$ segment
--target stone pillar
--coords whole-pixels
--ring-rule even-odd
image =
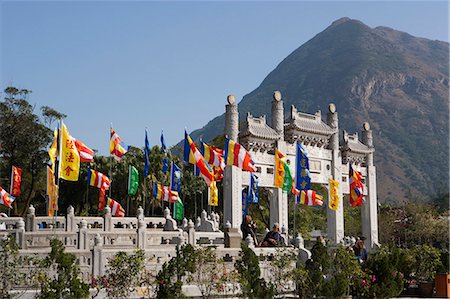
[[[94,247],[92,253],[93,253],[92,264],[92,275],[95,277],[99,276],[104,274],[103,271],[105,265],[103,265],[102,258],[102,250],[103,242],[102,237],[98,234],[97,234],[94,240]]]
[[[16,241],[20,249],[28,249],[26,248],[25,233],[25,222],[21,219],[15,224],[17,225],[16,236]]]
[[[139,219],[138,221],[137,240],[137,247],[140,249],[145,250],[146,244],[146,224],[144,220],[143,219]],[[142,211],[142,208],[141,209]]]
[[[76,225],[74,221],[74,217],[75,217],[74,213],[74,209],[71,205],[67,208],[66,223],[66,231],[71,232],[75,231],[76,227]]]
[[[279,91],[275,91],[273,95],[272,108],[271,114],[272,120],[272,127],[279,135],[280,133],[280,140],[284,140],[284,109],[283,105],[282,96],[280,92]]]
[[[189,220],[188,225],[188,244],[192,244],[190,245],[194,246],[196,245],[195,236],[195,225],[193,221],[191,220]]]
[[[225,122],[225,135],[232,140],[236,141],[238,140],[239,126],[238,128],[239,121],[238,106],[236,103],[235,97],[234,95],[230,95],[227,97],[228,105],[226,105]]]
[[[89,246],[87,236],[87,221],[84,219],[82,219],[80,223],[80,227],[78,231],[78,249],[83,250],[89,249]]]
[[[107,206],[104,209],[104,231],[111,231],[113,230],[112,219],[111,208]]]
[[[242,221],[242,170],[234,166],[226,166],[224,173],[224,182],[223,186],[224,198],[224,218],[223,216],[224,225],[228,220],[230,223],[232,228],[240,228]],[[228,101],[228,105],[226,105],[225,126],[225,134],[230,139],[237,142],[239,130],[238,125],[239,120],[238,107],[235,101],[235,96],[229,95],[227,99]]]
[[[339,144],[339,131],[338,114],[335,106],[332,102],[329,106],[329,111],[327,115],[327,123],[331,128],[335,130],[334,134],[330,138],[329,143],[329,147],[332,151],[331,171],[332,179],[339,183],[338,192],[339,200],[338,209],[335,211],[327,208],[327,235],[333,245],[343,242],[344,236],[344,212],[343,203],[342,180],[341,167],[342,163],[342,159],[340,155]]]
[[[367,176],[366,177],[367,196],[363,203],[361,211],[362,221],[362,228],[363,236],[367,238],[365,243],[368,250],[374,249],[378,244],[378,206],[377,197],[376,174],[376,168],[373,164],[373,155],[374,149],[372,133],[369,123],[365,122],[363,126],[362,137],[362,142],[372,150],[366,157]]]
[[[35,209],[33,205],[30,205],[27,212],[26,219],[26,231],[36,231],[35,218]]]

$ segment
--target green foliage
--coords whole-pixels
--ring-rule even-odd
[[[140,285],[143,279],[144,262],[145,260],[144,251],[140,249],[129,255],[124,252],[119,252],[114,255],[114,257],[109,260],[108,268],[105,275],[92,280],[92,286],[99,290],[103,288],[106,289],[107,295],[110,298],[126,298],[130,296],[133,287]]]
[[[419,282],[430,282],[434,281],[434,276],[438,269],[442,268],[441,258],[439,249],[426,245],[418,246],[413,247],[411,251],[414,258],[413,268],[414,276]]]
[[[339,297],[345,295],[349,295],[350,291],[351,283],[356,273],[361,270],[360,266],[354,256],[353,252],[350,250],[348,250],[342,246],[340,246],[331,252],[331,257],[333,261],[331,264],[330,270],[328,274],[329,280],[325,284],[323,290],[323,294],[327,296]]]
[[[239,280],[241,285],[241,289],[243,294],[246,298],[273,298],[275,293],[275,288],[271,283],[267,283],[264,279],[260,278],[260,270],[258,257],[255,254],[245,243],[242,243],[241,248],[240,257],[235,263],[235,267],[240,276]]]
[[[49,270],[40,274],[39,281],[41,290],[37,298],[45,299],[76,298],[87,298],[89,295],[89,285],[83,282],[80,277],[80,272],[75,255],[66,252],[63,244],[60,240],[52,239],[50,243],[52,249],[48,257],[42,262],[42,266]]]
[[[186,296],[182,293],[183,277],[195,271],[196,267],[196,263],[195,250],[192,245],[188,244],[179,248],[177,245],[176,254],[169,262],[165,262],[161,270],[156,276],[157,284],[157,298],[185,298]]]
[[[0,298],[11,298],[11,295],[9,293],[11,289],[25,279],[25,275],[19,271],[21,265],[18,259],[18,249],[19,249],[14,237],[9,235],[4,238],[0,239]]]
[[[274,286],[276,295],[279,296],[286,293],[290,291],[290,282],[294,279],[297,261],[297,256],[294,251],[290,248],[285,247],[277,250],[274,255],[270,257],[268,262],[269,270],[266,272],[270,273],[270,277],[268,282]]]
[[[44,202],[45,186],[45,166],[48,159],[47,149],[52,137],[52,132],[44,125],[40,119],[34,112],[34,108],[27,100],[27,96],[32,92],[25,89],[18,89],[14,87],[7,87],[5,90],[5,96],[4,101],[0,102],[0,169],[2,186],[5,187],[4,183],[9,181],[12,165],[22,168],[22,173],[21,196],[17,198],[13,205],[14,208],[12,214],[20,215],[24,214],[31,201],[35,199],[39,202]],[[7,208],[0,206],[0,212]],[[21,210],[17,209],[21,206]]]
[[[387,298],[395,297],[399,295],[403,289],[404,283],[404,275],[400,270],[402,266],[403,257],[402,254],[402,249],[392,246],[383,246],[376,252],[371,254],[367,262],[363,265],[363,269],[369,276],[365,276],[361,277],[366,281],[361,281],[359,285],[364,286],[370,284],[369,293],[376,297]],[[370,277],[369,281],[366,280]]]
[[[324,275],[328,274],[331,264],[331,260],[328,254],[326,246],[321,242],[317,241],[315,245],[312,247],[311,251],[312,257],[306,263],[306,268],[310,274],[311,279],[312,283],[311,289],[313,294],[321,294],[324,287],[325,283]]]
[[[295,284],[295,291],[296,295],[300,298],[310,298],[311,296],[311,289],[312,281],[310,276],[310,272],[306,269],[304,265],[300,264],[297,264],[297,265],[293,272],[293,280]]]

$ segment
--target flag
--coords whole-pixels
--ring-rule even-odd
[[[209,202],[210,206],[218,206],[218,189],[215,181],[213,181],[210,186],[210,195]]]
[[[169,167],[169,164],[167,150],[164,139],[163,133],[161,130],[161,138],[160,136],[161,144],[161,151],[163,154],[163,163],[162,172],[165,173],[166,173]]]
[[[212,167],[214,175],[214,179],[216,182],[221,181],[223,177],[223,173],[225,166],[225,161],[223,157],[223,150],[215,147],[210,146],[205,143],[201,142],[201,146],[200,151],[203,156],[210,166]]]
[[[309,190],[310,188],[311,180],[309,168],[309,161],[308,156],[306,150],[302,145],[303,144],[298,143],[297,146],[296,169],[296,181],[295,188],[298,190]]]
[[[11,181],[11,185],[10,192],[12,196],[16,197],[20,196],[21,192],[20,185],[21,187],[21,179],[22,169],[14,166],[12,166]]]
[[[207,185],[209,187],[214,180],[214,174],[212,169],[202,155],[197,149],[194,143],[191,138],[185,130],[184,154],[184,160],[188,163],[194,164],[198,167],[200,174],[204,179]]]
[[[48,152],[50,159],[52,163],[52,171],[55,172],[55,167],[56,159],[58,152],[57,143],[58,145],[58,131],[55,127],[53,134],[54,135],[53,142]]]
[[[180,178],[181,180],[181,171],[179,167],[173,162],[172,163],[171,169],[170,184],[170,189],[177,192],[180,192],[181,188],[181,183]]]
[[[184,210],[184,206],[180,198],[178,198],[178,200],[174,205],[174,219],[178,220],[182,220],[183,218]]]
[[[258,197],[258,178],[255,174],[251,173],[250,185],[249,186],[248,199],[247,199],[249,203],[258,203],[259,198]]]
[[[107,205],[111,208],[111,212],[112,216],[117,217],[124,217],[125,215],[125,211],[119,203],[111,198],[108,198],[108,200]]]
[[[304,204],[309,206],[313,206],[318,205],[322,206],[323,203],[322,198],[323,198],[322,195],[316,193],[315,191],[311,190],[301,190],[299,198],[300,199],[299,202],[300,204]]]
[[[115,131],[111,128],[110,129],[111,136],[110,141],[110,152],[111,156],[113,156],[116,161],[120,161],[130,148],[130,147],[126,145]]]
[[[329,189],[330,187],[329,194],[330,194],[329,197],[330,197],[329,202],[329,207],[330,209],[335,211],[338,209],[339,201],[338,188],[339,182],[332,179],[329,179]]]
[[[76,148],[75,143],[72,139],[67,128],[64,123],[62,123],[61,130],[61,155],[59,163],[59,177],[66,180],[71,181],[78,181],[80,166],[80,157],[77,149]]]
[[[162,184],[155,182],[154,184],[153,193],[154,197],[158,200],[168,201],[169,203],[173,203],[178,201],[178,192],[170,190],[171,189],[167,186],[163,186]]]
[[[88,147],[81,141],[71,136],[72,139],[74,140],[75,144],[76,147],[80,157],[80,162],[94,162],[94,151]]]
[[[145,139],[144,156],[144,178],[146,178],[148,176],[149,172],[149,163],[148,156],[150,152],[150,147],[147,135],[147,130],[145,130]]]
[[[129,168],[128,188],[128,194],[131,195],[135,195],[137,192],[139,184],[139,175],[138,171],[134,166],[130,165]]]
[[[361,173],[353,169],[351,164],[349,164],[349,173],[350,195],[350,203],[352,207],[359,206],[363,205],[362,204],[363,198],[364,187],[362,183],[362,177]]]
[[[110,179],[105,175],[104,174],[94,170],[88,168],[87,176],[87,180],[89,185],[94,187],[101,188],[109,189],[110,187]]]
[[[12,196],[1,187],[0,188],[0,204],[2,204],[12,209],[12,202],[16,199]]]
[[[105,206],[106,193],[106,189],[103,185],[99,190],[99,194],[98,209],[99,211],[103,211]]]
[[[237,143],[227,138],[225,140],[224,155],[225,163],[230,166],[233,165],[238,167],[245,171],[256,172],[256,168],[250,156],[250,155],[244,147],[238,143]]]
[[[283,190],[284,192],[288,192],[291,191],[292,193],[293,184],[293,180],[292,175],[290,169],[290,167],[288,163],[284,163],[284,173]]]
[[[247,193],[245,189],[243,189],[242,192],[242,207],[243,219],[244,219],[248,212],[248,197]]]
[[[281,153],[277,148],[275,151],[275,169],[274,182],[274,186],[278,188],[282,188],[284,186],[285,168],[285,155]]]
[[[49,217],[53,217],[55,211],[58,211],[58,187],[55,182],[55,178],[53,170],[48,166],[47,167],[47,189],[48,203],[47,207],[48,215]]]

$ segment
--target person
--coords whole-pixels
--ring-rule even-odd
[[[265,237],[263,242],[262,242],[261,246],[266,247],[271,247],[282,246],[284,243],[283,238],[280,233],[280,227],[278,223],[275,223],[271,231],[268,232]]]
[[[242,237],[244,241],[249,234],[252,238],[255,246],[258,246],[258,244],[256,236],[256,223],[253,221],[251,216],[250,215],[246,215],[244,218],[244,220],[241,225]]]
[[[368,255],[364,242],[366,238],[362,236],[358,238],[354,246],[353,245],[353,250],[355,254],[355,256],[358,260],[361,263],[367,261]]]

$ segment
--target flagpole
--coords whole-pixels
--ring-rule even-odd
[[[111,197],[112,191],[113,176],[112,169],[112,165],[113,161],[111,151],[111,149],[110,150],[110,163],[109,176],[110,180],[109,193],[109,197]],[[110,129],[110,136],[111,134],[112,124],[111,122]],[[110,137],[110,144],[111,142],[111,135]],[[111,145],[109,146],[111,147]]]
[[[64,120],[60,119],[60,127],[58,131],[59,135],[59,151],[58,155],[59,157],[57,173],[57,184],[58,198],[58,202],[60,198],[60,173],[61,169],[62,151],[62,131],[63,121]],[[57,216],[57,211],[56,209],[53,213],[53,219],[54,223],[56,221],[55,217]],[[55,227],[55,225],[52,226]]]
[[[146,198],[145,196],[147,183],[146,185],[146,177],[144,177],[144,183],[143,181],[144,185],[143,200],[143,208],[142,206],[143,210],[144,216],[145,218],[145,206]]]

